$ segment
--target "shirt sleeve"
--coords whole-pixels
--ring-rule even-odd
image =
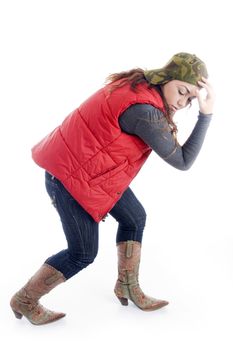
[[[172,166],[180,170],[187,170],[192,166],[200,151],[206,135],[207,130],[211,120],[211,115],[206,115],[199,113],[197,121],[190,135],[185,143],[181,147],[173,135],[164,114],[158,109],[148,104],[134,104],[127,109],[119,118],[119,123],[122,130],[126,133],[136,135],[139,137],[148,145],[163,159]]]

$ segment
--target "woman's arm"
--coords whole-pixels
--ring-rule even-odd
[[[149,104],[135,104],[127,109],[119,118],[119,122],[121,127],[124,132],[138,136],[147,144],[162,158],[168,163],[179,170],[186,170],[190,168],[194,162],[202,146],[211,118],[211,114],[206,115],[200,112],[197,122],[191,134],[183,146],[180,146],[172,134],[167,121],[162,112]]]

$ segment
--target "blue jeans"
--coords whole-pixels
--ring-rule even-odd
[[[60,181],[47,172],[45,174],[45,181],[46,189],[60,217],[63,229],[67,242],[67,248],[48,258],[45,262],[63,273],[66,279],[68,279],[93,262],[98,253],[98,231],[99,225],[79,204],[64,187]],[[122,241],[133,240],[141,242],[146,219],[146,214],[144,209],[129,187],[109,213],[112,216],[118,221],[118,228],[116,238],[117,243]]]

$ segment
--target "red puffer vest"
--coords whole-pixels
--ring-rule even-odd
[[[59,179],[68,191],[93,218],[97,222],[101,221],[112,208],[137,174],[151,152],[151,148],[142,141],[139,137],[122,132],[117,119],[130,105],[138,103],[150,104],[164,112],[164,106],[160,95],[153,89],[149,89],[146,84],[139,84],[137,92],[132,91],[128,84],[109,93],[109,84],[99,90],[84,102],[65,119],[62,124],[40,142],[32,148],[32,157],[37,164]]]

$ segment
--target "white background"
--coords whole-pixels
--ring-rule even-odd
[[[0,56],[1,178],[0,339],[5,349],[16,347],[25,349],[57,348],[94,349],[140,348],[173,349],[232,349],[233,284],[232,279],[233,258],[232,217],[232,70],[232,19],[229,1],[145,0],[95,0],[76,1],[68,0],[20,0],[0,0]],[[9,307],[9,299],[40,266],[47,257],[65,247],[65,241],[59,220],[44,189],[44,172],[31,161],[31,147],[55,127],[89,95],[102,86],[108,74],[137,67],[150,69],[162,67],[174,53],[182,51],[194,53],[206,62],[217,97],[214,117],[201,152],[193,167],[187,172],[178,171],[153,154],[131,186],[146,209],[148,217],[144,235],[140,274],[141,286],[148,295],[169,300],[169,307],[150,313],[142,312],[131,303],[128,307],[121,306],[113,294],[117,270],[115,239],[117,223],[110,217],[100,225],[100,242],[99,255],[93,264],[43,298],[43,303],[50,308],[67,312],[67,317],[56,323],[39,327],[33,326],[24,318],[20,320],[15,319]],[[178,115],[179,139],[184,142],[196,121],[197,107],[194,102],[193,108]]]

